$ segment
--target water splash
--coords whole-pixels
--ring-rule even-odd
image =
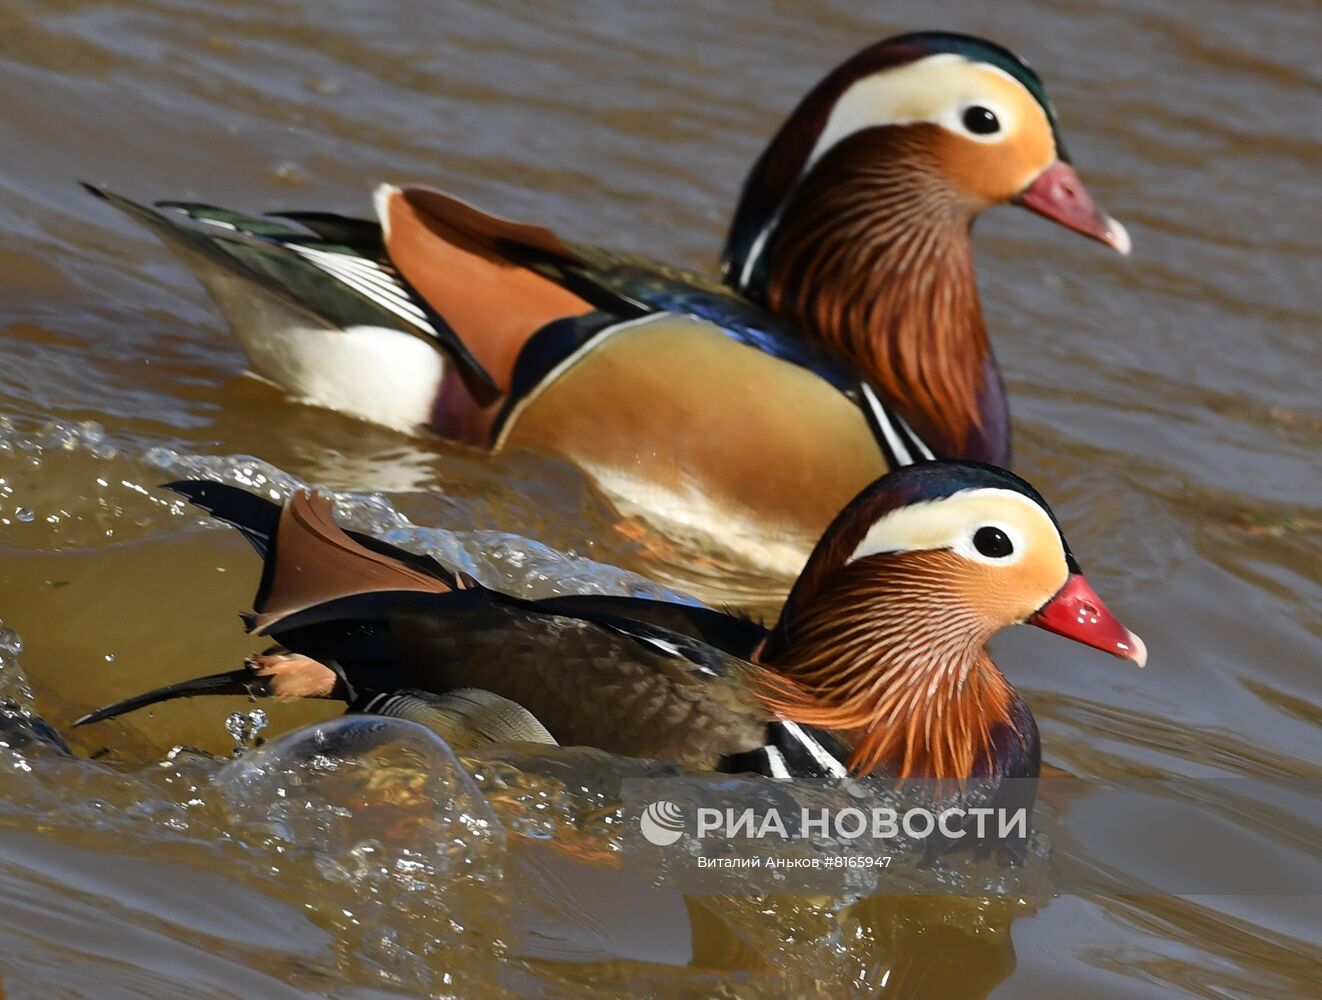
[[[317,488],[334,502],[338,522],[414,553],[432,556],[447,566],[467,572],[486,585],[536,599],[574,593],[623,594],[694,603],[694,599],[631,572],[580,556],[568,555],[524,536],[498,531],[454,531],[416,526],[382,494],[366,494]],[[146,452],[144,460],[176,478],[205,478],[234,485],[282,503],[297,491],[315,487],[295,476],[252,456],[186,456],[159,446]]]
[[[260,708],[245,712],[235,712],[230,714],[225,722],[225,728],[235,742],[234,756],[237,756],[260,745],[260,733],[268,726],[268,718],[266,712]]]
[[[23,642],[17,631],[7,626],[0,619],[0,701],[15,705],[23,711],[30,713],[34,708],[34,697],[30,685],[19,664],[19,655],[23,649]]]
[[[125,539],[174,529],[174,519],[188,516],[219,530],[225,530],[158,484],[172,479],[201,478],[230,484],[280,503],[299,490],[314,488],[332,500],[339,523],[416,553],[428,555],[495,588],[533,598],[575,593],[636,595],[692,603],[693,598],[631,572],[586,557],[565,553],[517,533],[490,530],[462,531],[416,525],[382,494],[341,491],[318,486],[250,455],[194,455],[161,445],[146,446],[113,438],[95,422],[42,424],[0,416],[0,517],[16,524],[15,509],[24,510],[25,543],[54,548],[95,544],[109,537]],[[88,483],[82,491],[68,487],[79,479]],[[42,484],[63,482],[58,494]],[[76,465],[75,469],[54,468],[60,463]]]
[[[455,949],[457,937],[466,937],[456,899],[502,882],[506,844],[505,827],[448,745],[427,728],[407,721],[350,715],[288,734],[223,766],[213,778],[236,828],[244,830],[244,839],[282,857],[282,864],[313,866],[323,886],[307,905],[312,919],[334,933],[336,948],[376,965],[382,978],[399,983],[430,981],[438,960]]]
[[[18,662],[23,646],[21,638],[16,630],[6,626],[0,620],[0,750],[7,751],[12,765],[19,771],[30,771],[29,749],[34,747],[54,750],[66,756],[70,750],[58,732],[35,713],[35,699],[30,685]]]

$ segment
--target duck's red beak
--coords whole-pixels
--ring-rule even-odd
[[[1131,660],[1141,668],[1146,664],[1147,654],[1145,645],[1139,637],[1124,627],[1104,605],[1083,575],[1071,573],[1062,589],[1046,604],[1028,619],[1028,623],[1120,657]]]
[[[1106,244],[1126,256],[1131,248],[1130,238],[1124,226],[1101,210],[1088,193],[1074,168],[1068,163],[1058,160],[1037,177],[1026,189],[1011,200],[1015,203],[1062,225]]]

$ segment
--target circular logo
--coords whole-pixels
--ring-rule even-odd
[[[685,826],[685,818],[682,809],[673,803],[665,800],[660,800],[647,805],[640,817],[640,828],[645,839],[652,844],[661,847],[672,845],[680,839],[683,834]]]

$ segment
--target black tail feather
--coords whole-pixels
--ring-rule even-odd
[[[216,518],[238,529],[253,546],[259,555],[265,558],[279,522],[281,511],[280,505],[234,486],[207,480],[181,480],[165,484],[163,488],[173,491]]]
[[[266,213],[269,217],[288,220],[305,227],[327,242],[342,244],[359,251],[381,256],[385,254],[380,225],[377,221],[344,216],[332,213],[304,211],[282,211]]]
[[[107,720],[151,705],[178,698],[202,695],[259,695],[265,693],[266,679],[255,674],[246,666],[235,670],[193,679],[162,687],[122,700],[89,713],[74,721],[73,728]]]

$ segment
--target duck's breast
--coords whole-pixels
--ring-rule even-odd
[[[497,448],[531,448],[561,454],[589,472],[625,511],[655,522],[672,534],[704,536],[787,574],[796,574],[817,537],[847,500],[886,471],[885,459],[865,415],[850,398],[815,373],[741,342],[710,322],[669,312],[619,324],[594,337],[554,365],[529,392],[510,407],[496,439]]]

